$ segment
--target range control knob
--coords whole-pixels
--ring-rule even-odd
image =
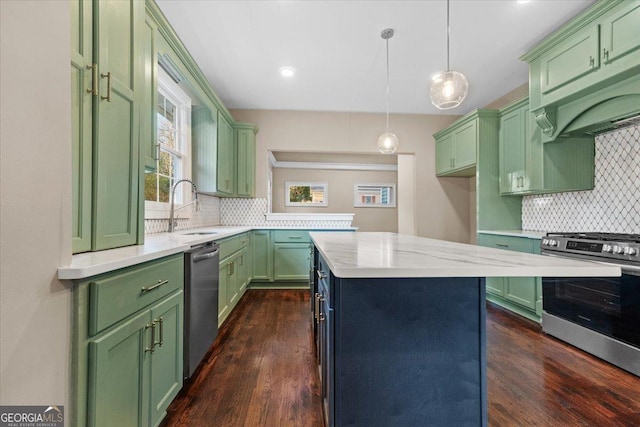
[[[551,239],[549,242],[550,245],[556,247],[558,246],[559,242],[556,240]]]
[[[545,238],[542,239],[542,244],[546,246],[547,245],[549,244],[549,240]]]
[[[621,254],[625,251],[624,250],[622,247],[618,246],[614,246],[613,249],[613,253],[617,254]]]
[[[628,247],[624,249],[624,253],[625,255],[636,256],[638,255],[638,251],[636,248],[630,247]]]
[[[611,253],[613,252],[613,248],[612,246],[608,244],[604,244],[602,250],[602,251],[607,253]]]

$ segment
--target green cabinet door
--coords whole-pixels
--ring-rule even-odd
[[[230,269],[228,277],[228,294],[230,311],[233,310],[239,299],[240,293],[240,278],[241,270],[239,267],[240,262],[240,257],[237,253],[232,259],[230,265]]]
[[[532,310],[535,310],[537,297],[536,281],[536,277],[511,277],[506,280],[504,291],[504,296],[506,299],[521,305]]]
[[[252,279],[256,281],[273,281],[273,246],[271,240],[271,231],[267,230],[255,230],[253,233],[253,264]]]
[[[310,244],[290,243],[274,243],[274,280],[309,281],[310,248]]]
[[[85,252],[90,250],[92,241],[91,237],[92,175],[92,92],[93,76],[91,67],[93,63],[92,36],[92,2],[85,0],[74,0],[70,2],[71,20],[71,73],[72,125],[72,241],[73,253]]]
[[[99,66],[98,96],[94,96],[93,119],[94,156],[93,161],[94,186],[93,191],[93,249],[99,250],[135,244],[138,236],[139,177],[139,126],[140,90],[143,81],[141,72],[142,54],[140,45],[144,34],[141,27],[144,22],[144,2],[134,0],[94,2],[97,32],[94,36],[94,55]]]
[[[503,277],[487,277],[486,280],[486,291],[489,293],[500,296],[504,296],[505,281]]]
[[[152,337],[150,324],[151,320],[150,311],[145,311],[118,326],[94,340],[89,341],[88,406],[86,425],[91,427],[132,426],[149,426],[148,392],[149,388],[148,366],[151,355]]]
[[[234,167],[235,163],[234,136],[233,129],[222,113],[218,111],[217,137],[218,135],[217,154],[217,192],[223,195],[232,196],[235,191],[235,182],[234,177],[235,171]]]
[[[150,420],[149,425],[154,427],[160,424],[166,413],[166,409],[180,390],[183,382],[183,304],[184,296],[183,292],[179,291],[151,308],[151,318],[156,324],[154,340],[155,344],[151,359],[150,394]],[[211,321],[216,321],[212,312]]]
[[[577,80],[585,75],[597,71],[600,65],[599,44],[599,25],[593,25],[584,29],[570,38],[560,43],[540,58],[542,70],[540,74],[540,86],[543,94],[547,94],[557,89]]]
[[[626,2],[625,7],[615,11],[605,17],[601,24],[601,47],[602,61],[607,65],[612,63],[624,57],[640,50],[640,2],[638,0]],[[624,71],[626,67],[617,71]],[[636,67],[639,62],[635,61]]]
[[[499,125],[500,185],[500,190],[501,194],[512,194],[528,190],[529,185],[529,181],[527,173],[527,139],[529,126],[528,121],[529,114],[528,99],[524,99],[519,103],[501,113]]]
[[[442,174],[447,172],[453,169],[453,134],[448,134],[439,139],[436,140],[436,174]]]
[[[143,46],[142,50],[144,71],[143,88],[140,99],[141,108],[140,111],[140,147],[144,157],[144,168],[145,172],[155,172],[157,167],[158,149],[156,129],[157,82],[158,76],[157,45],[156,40],[157,26],[151,17],[147,16],[143,28]]]
[[[237,138],[237,195],[245,197],[253,197],[255,184],[255,134],[253,129],[245,129],[241,128],[236,130]]]
[[[248,248],[244,248],[240,253],[236,261],[237,271],[238,300],[242,297],[249,283],[250,273],[250,254],[251,250]]]
[[[216,119],[217,113],[212,111],[206,106],[194,106],[192,109],[192,175],[199,191],[207,193],[214,193],[218,190],[216,186],[217,178],[217,126]]]
[[[454,168],[457,169],[465,168],[476,164],[477,144],[478,139],[477,126],[477,121],[473,120],[463,125],[454,131]]]
[[[229,314],[231,309],[229,302],[230,300],[230,287],[232,272],[232,261],[230,258],[221,262],[219,266],[219,284],[218,307],[218,326],[223,325],[222,324]]]

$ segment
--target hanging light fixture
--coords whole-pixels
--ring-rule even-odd
[[[439,72],[432,76],[430,92],[430,96],[432,104],[439,109],[445,110],[454,108],[461,104],[467,95],[468,91],[468,81],[464,75],[450,69],[449,60],[449,34],[450,30],[449,21],[449,0],[447,0],[447,66],[446,71]]]
[[[382,39],[386,40],[386,132],[380,135],[377,142],[377,147],[380,152],[384,154],[391,154],[395,153],[399,145],[399,138],[393,133],[389,132],[389,49],[388,44],[389,40],[394,34],[394,29],[389,28],[382,31],[381,34]]]

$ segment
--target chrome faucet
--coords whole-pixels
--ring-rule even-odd
[[[175,195],[176,189],[179,184],[183,182],[187,182],[191,184],[193,193],[195,198],[193,203],[195,204],[197,211],[198,203],[198,194],[196,185],[191,180],[185,179],[181,179],[174,183],[171,192],[170,214],[168,232],[173,232],[176,226],[176,222],[174,218],[175,210]],[[187,205],[181,206],[186,207]]]

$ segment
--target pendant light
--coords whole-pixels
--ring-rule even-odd
[[[389,40],[394,34],[394,29],[389,28],[382,31],[381,34],[382,39],[386,40],[386,132],[380,135],[377,142],[378,151],[384,154],[391,154],[395,153],[399,145],[399,138],[393,133],[389,132],[389,49],[388,44]]]
[[[439,109],[445,110],[454,108],[461,104],[467,95],[468,91],[468,81],[464,75],[450,69],[449,60],[449,34],[450,30],[449,21],[449,0],[447,0],[447,67],[446,71],[442,71],[433,75],[430,90],[430,96],[432,104]]]

